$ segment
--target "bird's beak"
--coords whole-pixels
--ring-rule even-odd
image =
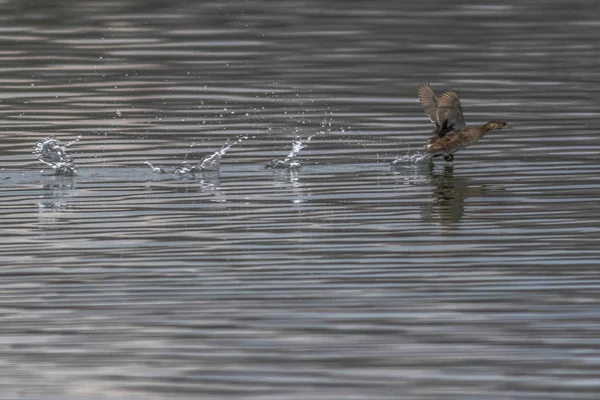
[[[513,126],[507,125],[506,124],[505,129],[514,129]]]

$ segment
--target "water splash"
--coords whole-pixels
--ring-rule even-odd
[[[36,155],[41,162],[52,167],[55,171],[55,175],[72,176],[76,175],[76,166],[71,155],[67,152],[66,148],[78,142],[81,137],[79,136],[74,140],[70,141],[63,145],[54,136],[50,136],[36,143],[33,149],[33,154]]]
[[[304,148],[305,148],[310,141],[314,135],[307,138],[304,142],[297,136],[292,144],[292,148],[285,159],[274,159],[269,162],[266,166],[266,168],[279,169],[296,169],[300,168],[301,164],[297,158],[298,153]]]
[[[430,153],[416,152],[418,153],[406,154],[402,156],[397,156],[391,163],[392,166],[403,165],[411,165],[417,164],[425,160],[429,160],[431,157]]]
[[[193,174],[206,171],[218,171],[220,166],[220,161],[227,151],[244,140],[248,139],[248,136],[240,136],[235,141],[225,144],[217,151],[203,158],[195,164],[191,164],[186,161],[182,162],[181,164],[171,171],[171,173],[182,175],[187,174]],[[146,160],[145,164],[149,165],[153,172],[163,174],[170,173],[160,166],[155,166],[150,162]]]
[[[304,140],[299,136],[295,136],[294,140],[292,143],[292,148],[285,159],[274,159],[267,163],[266,168],[277,169],[297,169],[301,167],[301,164],[297,157],[300,151],[308,145],[314,137],[320,136],[331,132],[332,126],[331,117],[330,119],[331,114],[326,113],[326,117],[320,123],[322,130],[319,131],[309,136]]]
[[[155,167],[151,162],[147,161],[143,162],[151,167],[150,168],[154,171],[153,172],[162,174],[166,174],[168,172],[161,167]]]

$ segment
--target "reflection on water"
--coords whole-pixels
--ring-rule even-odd
[[[451,226],[460,221],[464,213],[465,205],[465,201],[469,195],[469,189],[468,180],[459,176],[453,177],[454,169],[452,166],[444,165],[442,172],[434,172],[433,167],[430,176],[430,182],[434,189],[431,197],[433,202],[422,209],[422,217],[424,221],[432,222],[433,221],[445,226]]]
[[[432,168],[430,176],[430,183],[434,188],[432,195],[432,203],[424,207],[422,211],[422,217],[424,221],[432,222],[433,221],[445,226],[453,226],[461,220],[465,211],[465,202],[469,197],[476,196],[481,196],[485,194],[485,188],[478,186],[469,185],[469,180],[459,175],[454,177],[454,166],[445,164],[440,172]]]
[[[61,2],[59,6],[8,1],[1,4],[2,115],[0,245],[0,387],[5,398],[120,399],[186,398],[243,399],[598,399],[598,379],[600,190],[598,90],[598,15],[595,2],[504,2],[501,6],[458,2],[355,2],[281,1]],[[495,118],[510,121],[517,129],[491,133],[477,145],[462,151],[453,164],[428,165],[421,151],[432,129],[416,98],[416,85],[423,80],[458,90],[473,125]],[[82,137],[70,150],[77,161],[77,176],[47,176],[31,153],[31,145],[53,135],[65,141]],[[283,169],[265,169],[267,161],[287,155]],[[223,157],[231,138],[245,138]],[[185,159],[189,174],[171,173]],[[287,168],[301,159],[302,168]]]
[[[276,184],[275,190],[280,190],[284,192],[290,193],[290,202],[296,204],[304,203],[310,200],[310,190],[304,184],[300,178],[300,175],[297,169],[291,168],[290,169],[280,170],[273,170],[273,177]]]
[[[40,191],[41,194],[37,203],[40,223],[48,227],[56,226],[62,216],[62,212],[69,209],[76,187],[74,179],[70,177],[63,177],[57,176],[51,182],[52,177],[45,177],[44,182]]]
[[[214,199],[211,201],[225,202],[224,194],[220,189],[220,176],[219,171],[203,171],[200,175],[198,182],[201,191],[204,193],[210,194],[214,196]]]

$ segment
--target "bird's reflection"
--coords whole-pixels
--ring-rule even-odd
[[[466,177],[454,177],[454,167],[445,165],[442,171],[437,171],[433,168],[430,169],[429,179],[430,183],[434,188],[431,197],[433,201],[422,208],[421,216],[424,221],[438,222],[444,225],[452,225],[458,223],[464,215],[464,206],[465,200],[468,196],[469,188]]]
[[[484,196],[488,190],[485,185],[478,185],[470,182],[470,179],[463,176],[454,174],[454,169],[452,165],[445,165],[441,170],[437,169],[432,166],[429,171],[429,183],[434,187],[431,196],[432,201],[428,204],[422,207],[421,216],[424,221],[435,222],[448,227],[455,227],[465,215],[465,202],[469,197]]]

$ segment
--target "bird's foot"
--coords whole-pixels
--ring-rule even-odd
[[[444,156],[444,160],[448,162],[452,162],[454,160],[454,156],[451,154],[445,154]]]

